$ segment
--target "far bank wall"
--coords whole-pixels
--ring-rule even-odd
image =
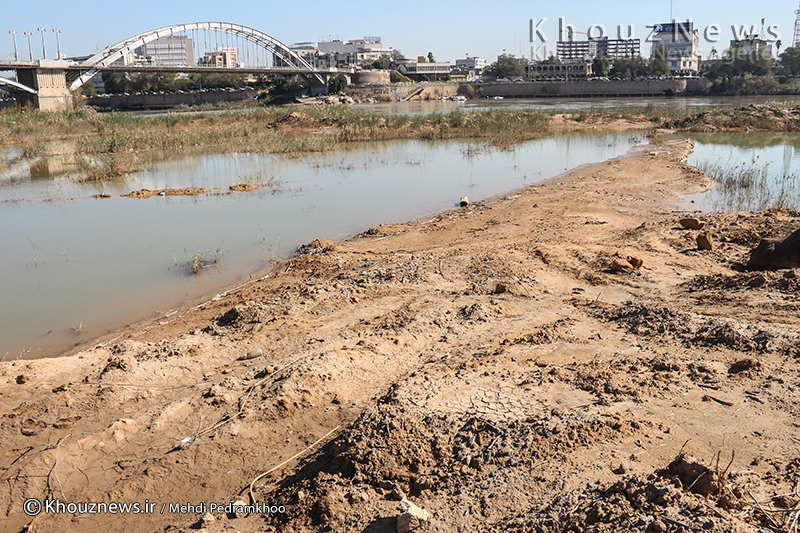
[[[679,80],[601,81],[543,82],[463,83],[450,82],[415,84],[402,84],[356,87],[349,87],[348,92],[366,98],[373,98],[378,101],[397,102],[406,100],[409,94],[423,88],[421,92],[410,97],[408,101],[431,100],[463,94],[471,98],[493,97],[516,98],[635,96],[659,96],[699,94],[702,89],[701,79],[681,79]]]

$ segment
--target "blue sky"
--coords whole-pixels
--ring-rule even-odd
[[[77,3],[49,0],[40,0],[30,5],[17,1],[7,0],[0,18],[0,53],[5,60],[13,58],[13,42],[8,30],[16,30],[20,56],[27,57],[28,47],[23,31],[33,31],[33,58],[42,57],[41,36],[36,28],[60,29],[61,50],[66,55],[86,55],[140,32],[171,24],[202,21],[225,21],[256,28],[287,44],[303,41],[316,41],[330,35],[345,39],[376,35],[382,36],[384,45],[400,49],[408,58],[433,52],[437,60],[453,61],[468,54],[492,61],[503,52],[531,57],[532,45],[529,38],[530,20],[535,19],[553,49],[558,38],[558,17],[563,17],[579,31],[586,32],[590,26],[601,24],[612,38],[616,36],[618,26],[633,26],[635,37],[645,40],[649,32],[646,26],[670,20],[670,3],[568,0],[560,2],[484,2],[471,4],[467,2],[356,2],[351,0],[284,2],[157,1],[149,0],[122,3],[88,0]],[[690,18],[701,31],[701,50],[706,57],[714,44],[702,42],[703,29],[715,23],[720,29],[717,50],[724,51],[733,35],[731,25],[761,28],[761,19],[765,18],[766,26],[775,25],[785,47],[791,44],[797,5],[783,1],[775,2],[730,1],[698,2],[674,0],[672,10],[674,18],[681,21]],[[56,47],[55,33],[48,30],[46,37],[48,56],[53,58]],[[643,43],[642,55],[649,55],[650,46]]]

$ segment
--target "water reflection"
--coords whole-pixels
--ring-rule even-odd
[[[800,103],[800,96],[774,96],[741,96],[737,97],[707,96],[644,97],[622,98],[508,98],[500,100],[487,99],[471,100],[466,102],[434,101],[391,103],[358,104],[353,107],[362,111],[414,115],[436,112],[447,112],[457,109],[472,111],[501,108],[561,110],[572,112],[595,108],[604,109],[654,107],[671,109],[712,107],[719,106],[736,106],[754,104],[763,104],[775,102],[785,105],[792,105]]]
[[[780,132],[760,133],[729,132],[725,133],[680,134],[695,141],[695,150],[686,163],[696,167],[714,179],[716,186],[708,192],[690,197],[697,207],[705,212],[726,212],[760,210],[776,207],[800,210],[800,159],[796,149],[800,144],[800,134]]]

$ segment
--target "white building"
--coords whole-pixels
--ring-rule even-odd
[[[384,56],[392,57],[394,53],[394,48],[384,48],[380,36],[370,36],[350,41],[333,40],[319,42],[316,48],[317,56],[319,60],[318,66],[325,67],[348,68],[358,66],[363,62],[373,61]]]
[[[456,69],[471,69],[482,70],[488,66],[487,60],[477,57],[468,57],[464,59],[456,59],[455,64]]]
[[[419,59],[425,59],[421,57],[416,61],[408,60],[400,64],[398,68],[399,72],[417,81],[427,78],[428,81],[445,80],[449,79],[451,69],[449,62],[424,62]]]
[[[141,64],[159,66],[190,66],[194,65],[194,55],[192,39],[182,35],[171,35],[173,36],[161,37],[134,50],[132,54],[125,59],[125,64]]]
[[[695,72],[699,70],[700,53],[699,46],[699,31],[693,27],[693,22],[686,22],[678,22],[655,24],[652,39],[652,48],[651,57],[655,57],[657,49],[661,47],[666,50],[666,60],[672,73],[684,73]]]
[[[759,38],[758,34],[754,34],[750,38],[741,40],[730,40],[730,50],[738,48],[741,53],[750,56],[756,55],[765,59],[773,59],[773,47],[772,43],[764,39]]]

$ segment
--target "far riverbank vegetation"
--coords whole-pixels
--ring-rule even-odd
[[[261,107],[217,113],[174,113],[145,116],[117,113],[100,113],[88,108],[62,112],[0,113],[0,145],[6,148],[6,156],[0,159],[0,167],[21,160],[34,161],[41,158],[55,156],[72,158],[81,180],[112,179],[143,168],[159,159],[158,152],[197,148],[206,153],[262,152],[297,154],[345,149],[349,143],[365,141],[471,139],[499,149],[509,149],[517,143],[577,129],[603,128],[615,121],[626,121],[639,130],[663,126],[700,131],[698,124],[706,131],[752,127],[765,130],[800,131],[800,111],[775,104],[764,107],[784,120],[754,120],[762,112],[752,106],[723,110],[707,109],[701,113],[651,106],[641,108],[593,109],[570,113],[557,110],[501,109],[410,115],[363,112],[344,105]]]

